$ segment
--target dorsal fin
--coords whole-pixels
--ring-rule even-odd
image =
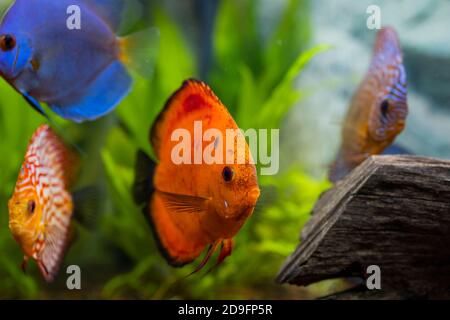
[[[402,56],[402,52],[397,33],[394,28],[390,27],[383,27],[377,34],[374,49],[375,54],[382,54],[387,56],[386,59],[386,60],[396,59],[394,58],[398,56],[400,59]],[[391,57],[389,59],[387,57]]]
[[[160,141],[163,134],[164,128],[163,124],[168,113],[174,111],[175,108],[183,108],[183,112],[188,113],[207,105],[213,106],[222,105],[218,97],[216,96],[208,85],[201,81],[193,79],[189,79],[184,82],[180,89],[175,92],[168,100],[160,113],[154,122],[150,132],[150,139],[154,153],[159,159],[160,145]],[[193,97],[201,97],[201,99],[192,99],[188,101],[184,100],[190,96]]]

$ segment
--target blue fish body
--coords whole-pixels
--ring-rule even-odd
[[[56,113],[62,117],[77,122],[96,119],[112,111],[131,89],[132,79],[121,59],[123,55],[120,40],[116,34],[119,25],[122,0],[16,0],[6,13],[0,26],[0,73],[4,79],[20,92],[33,107],[43,113],[38,102],[44,102]],[[68,8],[73,5],[80,7],[81,19],[81,29],[70,30],[67,26]]]

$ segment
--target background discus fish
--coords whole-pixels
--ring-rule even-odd
[[[246,142],[238,146],[236,139],[234,146],[245,149],[239,151],[235,149],[233,164],[175,164],[172,159],[172,151],[179,142],[171,140],[173,131],[182,128],[187,130],[194,138],[194,121],[201,121],[204,132],[211,127],[221,132],[224,138],[226,129],[238,129],[237,125],[225,107],[206,84],[190,79],[171,97],[151,129],[151,143],[159,162],[157,166],[140,151],[136,167],[136,180],[134,188],[135,198],[138,203],[145,204],[144,213],[149,219],[161,251],[169,263],[174,266],[181,266],[191,262],[198,257],[205,248],[210,246],[206,256],[195,272],[201,269],[221,244],[221,249],[217,263],[221,263],[232,252],[232,240],[253,211],[260,193],[258,185],[255,165],[250,163],[251,156],[249,148]],[[195,143],[192,137],[190,144],[191,151],[199,147],[203,151],[213,143],[216,152],[222,151],[224,155],[232,150],[226,149],[226,143],[217,138],[212,142]],[[237,164],[237,156],[240,151],[245,155],[245,164]],[[193,163],[194,152],[192,152],[191,163]]]
[[[334,182],[342,178],[371,155],[379,154],[392,143],[395,138],[404,128],[408,111],[407,98],[407,77],[403,62],[402,53],[397,35],[393,28],[388,27],[380,30],[377,35],[373,58],[368,72],[352,99],[349,110],[344,121],[341,146],[336,160],[330,169],[329,178]]]
[[[73,183],[77,169],[77,157],[68,149],[57,135],[46,125],[41,125],[34,134],[29,144],[25,157],[15,188],[14,193],[8,204],[9,210],[9,227],[15,240],[19,243],[24,253],[24,268],[30,257],[36,261],[42,274],[47,281],[52,281],[57,273],[62,259],[67,240],[72,215],[74,207],[71,195],[68,190]]]
[[[121,39],[117,35],[126,7],[137,2],[129,0],[16,0],[5,14],[0,26],[0,75],[20,93],[38,112],[45,114],[39,102],[44,102],[59,116],[77,122],[96,119],[110,112],[131,91],[132,79],[126,67],[133,66],[143,74],[151,73],[157,50],[158,32],[154,29],[144,30]],[[66,25],[69,18],[68,8],[75,5],[80,9],[80,29],[71,29]]]

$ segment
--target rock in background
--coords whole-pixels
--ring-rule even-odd
[[[369,30],[366,25],[367,16],[366,10],[369,5],[378,5],[381,10],[382,25],[394,26],[398,32],[403,49],[409,84],[409,103],[410,111],[405,129],[396,142],[416,154],[446,158],[450,157],[450,1],[429,0],[409,1],[339,0],[311,0],[311,11],[315,43],[325,43],[333,46],[332,50],[315,58],[299,78],[299,87],[305,91],[306,97],[292,112],[282,131],[282,154],[291,154],[289,158],[282,159],[282,163],[286,166],[293,163],[299,163],[310,172],[320,176],[325,174],[328,165],[333,159],[340,142],[341,125],[351,97],[368,68],[371,56],[376,30]]]

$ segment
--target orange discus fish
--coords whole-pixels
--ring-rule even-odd
[[[77,157],[64,144],[48,125],[41,125],[32,137],[16,184],[14,193],[9,202],[9,227],[15,239],[20,245],[24,253],[23,269],[30,257],[36,261],[43,276],[47,282],[51,282],[57,274],[65,249],[73,210],[72,196],[68,191],[75,176],[77,165]]]
[[[393,28],[388,27],[380,30],[377,35],[372,62],[366,76],[351,101],[351,105],[346,117],[342,133],[342,143],[336,160],[331,169],[329,176],[331,181],[335,182],[342,178],[371,155],[381,154],[404,128],[408,111],[407,96],[407,77],[403,62],[401,47],[396,33]]]
[[[137,203],[145,203],[144,213],[149,219],[161,251],[168,262],[174,266],[182,266],[193,261],[209,246],[207,253],[201,264],[194,272],[199,271],[208,261],[220,244],[221,250],[216,264],[220,264],[232,251],[232,240],[252,213],[260,194],[255,166],[251,160],[250,150],[246,142],[239,144],[235,138],[229,146],[217,136],[210,140],[199,143],[194,139],[188,143],[192,151],[189,157],[191,163],[175,164],[171,155],[180,141],[173,141],[172,133],[181,128],[195,137],[195,123],[201,122],[205,133],[209,129],[215,129],[224,136],[227,129],[238,129],[237,125],[225,107],[206,84],[193,80],[188,80],[169,100],[153,126],[151,133],[151,142],[155,153],[159,161],[158,165],[152,164],[150,159],[145,160],[141,151],[138,157],[134,190]],[[215,152],[232,154],[232,160],[226,163],[195,164],[195,150],[203,152],[214,146]],[[245,163],[237,161],[237,154],[245,154]],[[238,149],[233,153],[231,146]]]

